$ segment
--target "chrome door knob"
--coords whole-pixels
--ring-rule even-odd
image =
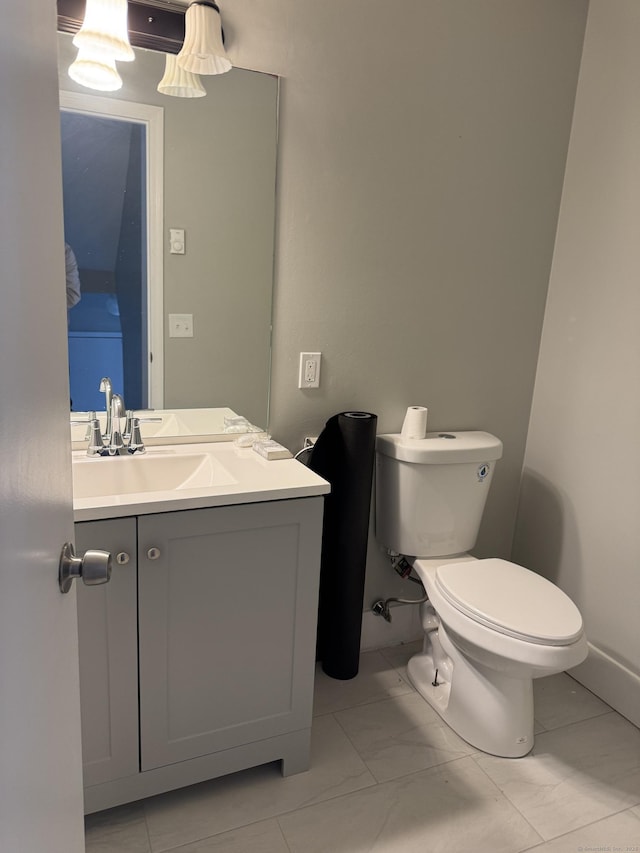
[[[124,565],[128,564],[130,560],[130,556],[127,552],[121,551],[116,554],[115,560],[118,565]]]
[[[148,548],[147,554],[148,560],[158,560],[161,555],[160,549],[156,547]]]
[[[81,578],[86,585],[96,585],[108,582],[111,576],[112,564],[112,558],[110,552],[99,550],[87,550],[82,557],[75,556],[73,543],[65,543],[62,549],[59,564],[59,572],[58,576],[60,591],[66,594],[71,588],[74,578]]]

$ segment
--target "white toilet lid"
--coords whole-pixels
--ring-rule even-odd
[[[485,559],[440,565],[436,570],[435,581],[438,590],[449,603],[472,619],[504,634],[530,642],[558,646],[567,645],[578,639],[583,630],[582,618],[576,606],[565,593],[545,578],[520,566],[501,559]]]

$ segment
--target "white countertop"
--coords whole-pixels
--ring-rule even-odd
[[[74,470],[82,475],[85,482],[98,481],[107,471],[103,466],[112,466],[109,473],[119,471],[114,466],[138,465],[145,460],[154,458],[162,465],[162,461],[180,455],[210,455],[218,470],[222,470],[226,476],[218,477],[218,483],[195,487],[186,481],[184,485],[161,491],[146,491],[93,495],[89,497],[74,497],[74,521],[83,521],[229,505],[309,497],[327,494],[330,490],[330,484],[301,463],[294,459],[265,460],[250,448],[241,448],[227,442],[158,446],[148,448],[146,454],[141,456],[88,458],[83,451],[73,451]],[[82,466],[82,472],[74,466]]]

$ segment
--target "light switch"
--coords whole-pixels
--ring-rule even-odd
[[[193,314],[169,314],[169,337],[193,337]]]
[[[170,254],[185,254],[185,233],[184,229],[170,229]]]

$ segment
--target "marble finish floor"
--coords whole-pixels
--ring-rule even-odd
[[[640,730],[564,673],[535,681],[536,741],[532,754],[519,760],[501,759],[477,752],[446,727],[408,683],[405,664],[418,645],[412,644],[362,654],[359,676],[348,682],[334,681],[318,670],[315,695],[312,764],[308,772],[282,779],[277,762],[86,817],[86,853],[325,853],[445,853],[519,853],[575,853],[598,850],[640,853]]]

